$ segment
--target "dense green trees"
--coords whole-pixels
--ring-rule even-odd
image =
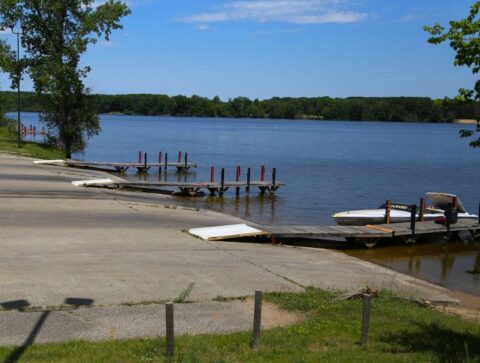
[[[431,34],[429,41],[432,44],[440,44],[447,41],[456,53],[454,64],[457,66],[465,66],[471,69],[473,74],[478,74],[480,70],[480,1],[475,1],[471,7],[469,15],[464,19],[457,21],[449,21],[450,28],[447,30],[439,24],[424,27],[425,31]],[[473,90],[463,89],[459,89],[459,96],[450,103],[465,104],[474,112],[474,116],[479,122],[476,131],[470,130],[462,130],[460,133],[462,137],[471,137],[480,134],[480,116],[479,112],[480,92],[480,80],[476,80]],[[480,137],[478,137],[469,144],[473,147],[480,147]]]
[[[81,56],[85,53],[89,45],[97,42],[100,37],[108,40],[112,30],[122,28],[120,20],[129,13],[128,7],[121,1],[109,0],[97,3],[93,0],[75,0],[61,1],[39,0],[1,0],[0,5],[0,29],[6,29],[21,25],[21,42],[24,49],[24,55],[20,61],[11,60],[10,64],[4,64],[2,68],[10,73],[14,84],[21,73],[27,73],[33,81],[35,90],[40,100],[42,119],[58,138],[59,144],[69,158],[73,151],[83,150],[84,144],[84,137],[93,135],[99,131],[99,125],[97,113],[93,106],[89,91],[84,85],[83,80],[90,71],[90,67],[80,65]]]
[[[161,115],[207,117],[265,118],[288,119],[315,119],[369,121],[444,122],[450,122],[456,118],[474,118],[476,114],[475,104],[471,102],[461,103],[449,99],[435,100],[428,98],[402,97],[393,98],[362,98],[358,97],[345,99],[325,97],[313,98],[275,98],[264,100],[251,100],[245,97],[239,97],[223,102],[217,96],[212,99],[196,96],[191,97],[142,94],[133,94],[129,95],[92,95],[91,101],[93,106],[100,113],[114,113],[148,115]],[[41,99],[33,93],[24,92],[21,96],[24,111],[42,111]],[[6,110],[12,111],[16,110],[16,94],[12,92],[0,92],[0,96],[4,98]]]

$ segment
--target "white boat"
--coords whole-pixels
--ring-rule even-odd
[[[474,219],[479,217],[475,215],[468,213],[465,209],[457,196],[452,194],[431,192],[425,194],[426,206],[424,213],[424,221],[433,220],[445,216],[445,211],[449,203],[453,203],[456,197],[456,207],[458,214],[458,219]],[[386,205],[383,205],[377,209],[349,211],[337,213],[332,216],[338,225],[356,225],[381,224],[385,223]],[[409,205],[392,203],[390,211],[390,222],[394,223],[409,222],[411,218],[411,210]],[[419,213],[417,213],[417,218],[419,217]]]

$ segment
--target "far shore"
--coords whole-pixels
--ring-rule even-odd
[[[479,120],[471,119],[458,119],[454,120],[454,123],[459,124],[476,124],[480,123]]]

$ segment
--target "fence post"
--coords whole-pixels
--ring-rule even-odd
[[[385,224],[390,224],[391,222],[391,214],[390,216],[391,208],[391,201],[389,200],[386,201],[385,219]]]
[[[368,347],[369,334],[370,320],[371,300],[372,296],[371,294],[366,294],[364,295],[363,296],[363,307],[362,328],[361,346],[365,348]]]
[[[166,346],[167,356],[169,359],[173,358],[174,354],[174,305],[172,302],[168,302],[165,304],[166,318]]]
[[[263,296],[263,292],[260,290],[256,290],[255,293],[254,317],[253,328],[253,334],[251,346],[252,350],[254,351],[258,350],[260,342],[261,326],[262,304]]]

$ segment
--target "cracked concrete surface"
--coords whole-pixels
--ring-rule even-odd
[[[231,216],[179,207],[175,209],[163,207],[171,200],[169,196],[80,188],[71,185],[70,181],[96,177],[105,178],[103,173],[57,167],[34,166],[30,159],[0,154],[0,302],[24,300],[31,306],[61,305],[68,297],[91,299],[98,314],[95,319],[108,319],[110,311],[128,320],[144,311],[144,321],[128,332],[126,326],[115,331],[118,337],[157,334],[156,330],[149,330],[149,316],[162,317],[160,306],[154,313],[143,307],[119,308],[120,303],[158,302],[176,299],[191,283],[195,284],[188,300],[200,303],[206,303],[217,297],[236,297],[252,295],[255,289],[267,291],[300,291],[307,286],[342,289],[352,289],[368,285],[375,288],[386,287],[407,295],[439,301],[452,301],[445,289],[382,267],[329,250],[230,242],[204,242],[181,231],[191,228],[243,222]],[[7,335],[0,339],[0,343],[17,342],[12,336],[24,336],[27,330],[12,325]],[[18,314],[19,324],[29,313],[34,321],[37,313],[0,312],[0,323],[5,324],[12,314]],[[241,311],[235,324],[242,328],[248,322]],[[61,322],[66,315],[53,313],[48,320]],[[108,334],[96,331],[89,333],[92,338],[106,338]],[[74,331],[77,322],[71,321]]]

